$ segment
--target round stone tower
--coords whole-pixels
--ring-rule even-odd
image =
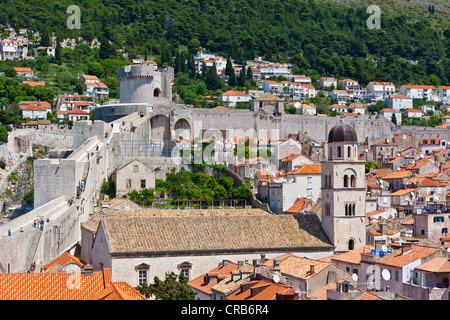
[[[146,61],[139,65],[132,65],[119,68],[117,74],[120,85],[120,103],[147,103],[151,105],[155,105],[159,103],[165,103],[172,100],[172,85],[174,78],[174,70],[171,66],[162,70],[158,70],[156,63],[152,61]]]

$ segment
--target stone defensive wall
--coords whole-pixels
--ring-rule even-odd
[[[101,111],[95,113],[96,119],[108,122],[121,119],[120,115],[125,116],[133,114],[133,118],[141,120],[134,122],[133,139],[144,139],[177,140],[181,138],[191,140],[198,138],[206,138],[219,131],[222,137],[226,138],[226,131],[236,137],[262,137],[285,138],[290,134],[295,134],[299,133],[306,134],[316,141],[326,141],[329,130],[340,122],[341,117],[327,117],[285,114],[278,116],[246,110],[232,109],[193,109],[172,103],[157,106],[141,104],[112,105],[100,107]],[[348,123],[355,128],[360,142],[372,143],[387,137],[392,137],[394,133],[402,130],[401,126],[397,126],[384,117],[372,115],[362,115],[357,118],[345,118],[344,122]]]

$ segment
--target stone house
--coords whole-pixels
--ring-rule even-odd
[[[154,170],[150,168],[146,165],[138,160],[134,160],[129,163],[114,172],[111,177],[112,181],[114,181],[116,189],[116,197],[120,198],[121,197],[126,196],[130,192],[134,190],[139,191],[145,189],[155,188],[155,174]]]
[[[99,219],[91,248],[91,263],[95,271],[111,267],[113,281],[124,281],[135,287],[145,282],[150,284],[155,277],[164,278],[166,272],[183,273],[189,281],[211,270],[224,260],[239,261],[258,259],[262,253],[271,258],[287,253],[318,259],[330,256],[334,251],[334,247],[329,241],[322,229],[319,218],[315,215],[292,215],[282,216],[269,214],[265,212],[255,215],[224,215],[229,209],[225,209],[215,216],[209,215],[206,209],[196,214],[189,213],[185,216],[165,216],[165,212],[159,213],[163,216],[155,216],[155,210],[148,210],[130,213],[126,216],[109,215]],[[181,215],[184,210],[177,210]]]
[[[267,114],[280,115],[284,114],[284,99],[276,97],[272,93],[266,92],[251,102],[251,111],[267,113]]]
[[[439,243],[441,238],[446,236],[449,232],[450,226],[450,218],[448,213],[434,213],[427,212],[419,214],[414,214],[414,235],[417,237],[423,237],[435,242]]]

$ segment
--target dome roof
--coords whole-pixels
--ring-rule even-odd
[[[356,131],[348,124],[340,123],[342,124],[337,125],[330,130],[328,136],[328,143],[337,142],[352,142],[357,143],[357,138]]]

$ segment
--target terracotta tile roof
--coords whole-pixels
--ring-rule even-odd
[[[31,68],[23,67],[14,67],[14,69],[18,72],[32,72],[32,69]]]
[[[404,85],[402,86],[408,89],[434,89],[432,90],[437,89],[434,86],[424,85]]]
[[[441,249],[437,248],[429,247],[425,246],[413,245],[410,250],[403,254],[402,253],[403,249],[399,249],[376,260],[377,264],[387,265],[397,267],[403,267],[411,263],[421,259],[425,258],[431,254],[438,252]]]
[[[406,189],[402,189],[398,190],[395,192],[391,193],[391,196],[399,196],[407,194],[411,192],[413,192],[419,189],[417,188],[408,188]]]
[[[217,292],[225,295],[226,296],[237,289],[241,284],[246,282],[250,280],[253,275],[254,269],[253,265],[244,262],[243,266],[239,269],[230,270],[230,274],[221,281],[212,287],[211,290],[213,292]],[[233,280],[232,275],[238,275],[237,279]]]
[[[260,96],[253,101],[283,101],[285,100],[278,97],[277,97],[269,92],[266,92]]]
[[[163,252],[172,253],[214,251],[214,252],[252,250],[267,250],[276,249],[297,250],[304,247],[333,248],[322,228],[319,218],[315,215],[263,215],[259,216],[218,216],[180,217],[149,217],[127,218],[106,217],[102,220],[111,254],[134,253],[154,254]]]
[[[221,96],[249,96],[246,93],[238,91],[233,90],[229,90],[220,95]]]
[[[294,277],[301,279],[309,279],[319,273],[326,268],[331,265],[331,262],[310,259],[289,254],[288,256],[284,255],[276,258],[281,260],[280,263],[280,270],[282,275],[286,275]],[[269,263],[266,264],[272,269],[273,263],[273,258],[272,261],[272,265]],[[314,272],[310,273],[312,264],[314,267]]]
[[[75,110],[67,111],[66,114],[78,114],[89,115],[90,113],[86,111],[79,109],[73,109]]]
[[[82,273],[6,273],[0,274],[0,300],[90,300],[109,299],[117,299],[122,300],[123,298],[113,285],[110,269],[105,268],[102,272],[94,272],[90,275],[86,275]],[[119,284],[120,290],[126,292],[130,292],[136,291],[131,295],[127,295],[127,298],[131,297],[140,300],[146,299],[128,284]]]
[[[312,200],[310,199],[304,198],[300,198],[295,202],[293,206],[292,206],[284,212],[287,213],[297,213],[308,204],[312,202]]]
[[[321,174],[321,164],[306,164],[302,165],[297,169],[291,171],[285,174],[287,175],[306,174]]]
[[[394,171],[382,177],[383,180],[396,179],[398,179],[408,177],[412,175],[412,174],[410,171],[406,170],[397,170],[399,171]]]
[[[332,256],[327,258],[321,259],[319,260],[324,261],[330,261],[332,262],[333,260],[338,261],[354,264],[359,264],[361,261],[361,253],[368,252],[372,249],[374,249],[374,246],[370,245],[365,245],[353,250],[343,253]]]
[[[298,300],[298,295],[295,295],[293,288],[289,285],[281,283],[274,283],[271,279],[260,276],[260,279],[254,280],[241,284],[241,288],[235,291],[226,297],[229,300],[277,300],[277,295],[297,296],[293,299]]]
[[[444,257],[437,257],[416,267],[414,268],[416,269],[429,272],[436,273],[450,273],[450,261],[448,258]]]
[[[408,99],[412,99],[412,98],[407,96],[401,95],[392,95],[388,97],[387,96],[386,100],[389,99],[395,98]]]
[[[219,266],[200,276],[188,282],[191,287],[199,291],[203,292],[207,294],[212,294],[211,288],[218,284],[230,275],[232,270],[238,270],[238,264],[234,263],[228,260],[225,266],[221,263]]]
[[[397,146],[397,144],[388,139],[383,139],[377,142],[372,144],[373,145],[390,145]]]
[[[188,217],[211,216],[244,216],[273,215],[263,210],[254,208],[250,209],[140,209],[122,210],[124,209],[115,210],[114,206],[118,206],[119,202],[114,204],[109,204],[110,208],[105,209],[103,214],[101,211],[96,213],[86,222],[81,225],[82,229],[92,232],[96,232],[100,221],[104,217],[114,217],[118,218],[139,217]]]
[[[46,264],[41,267],[41,271],[45,272],[49,272],[56,271],[64,265],[68,263],[74,263],[80,266],[80,267],[84,266],[80,259],[74,256],[69,253],[66,252],[57,257],[57,258]]]
[[[306,297],[309,299],[315,298],[317,300],[327,300],[327,290],[335,290],[337,286],[337,284],[343,283],[345,280],[343,279],[339,279],[326,285],[322,287],[318,290],[314,292],[308,296]]]
[[[420,186],[444,186],[444,185],[438,182],[425,177],[412,177],[405,183],[408,184],[416,184]]]

